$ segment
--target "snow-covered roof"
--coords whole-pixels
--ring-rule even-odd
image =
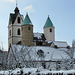
[[[32,34],[34,35],[34,41],[38,40],[43,41],[45,40],[45,37],[43,33],[36,33]]]
[[[54,46],[61,47],[67,47],[70,46],[66,43],[68,42],[58,41],[53,41],[52,44],[53,42]]]
[[[14,50],[12,51],[14,56],[15,56],[18,62],[20,60],[21,63],[23,57],[25,60],[35,60],[40,61],[41,59],[42,58],[42,60],[48,61],[51,60],[55,60],[53,61],[58,60],[62,60],[64,58],[68,59],[70,57],[63,51],[65,50],[69,50],[66,48],[58,48],[58,49],[50,47],[40,46],[33,46],[29,47],[18,45],[12,45],[10,49],[11,50],[9,51]],[[44,54],[44,55],[43,59],[42,57],[39,57],[40,56],[36,53],[40,50],[42,50]],[[31,57],[32,58],[29,57],[30,55]],[[25,55],[25,59],[24,57]],[[22,58],[21,59],[21,57],[22,57]]]
[[[36,38],[40,39],[43,33],[34,33],[34,37],[38,37]]]

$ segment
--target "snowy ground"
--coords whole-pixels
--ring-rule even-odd
[[[0,75],[4,75],[2,74],[6,75],[10,74],[11,75],[15,74],[19,74],[23,75],[21,74],[25,75],[23,74],[32,75],[37,75],[38,74],[42,75],[45,74],[43,75],[50,74],[58,74],[56,73],[60,74],[59,73],[64,75],[71,74],[75,74],[75,70],[61,71],[63,70],[59,71],[50,71],[46,69],[38,68],[40,69],[36,68],[25,68],[19,69],[21,68],[16,68],[15,70],[11,70],[3,71],[4,70],[0,71]]]

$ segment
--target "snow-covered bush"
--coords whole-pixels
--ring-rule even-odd
[[[62,57],[62,60],[60,65],[61,67],[61,69],[65,70],[69,70],[73,69],[74,63],[74,53],[75,47],[74,49],[73,47],[69,49],[65,51],[66,50],[62,50],[66,53],[66,56],[67,54],[69,58],[66,59]]]
[[[65,70],[55,71],[50,71],[46,69],[43,69],[38,71],[38,68],[23,68],[19,69],[21,68],[17,68],[14,70],[10,70],[0,71],[0,75],[74,75],[75,74],[75,70],[67,70],[69,71]]]

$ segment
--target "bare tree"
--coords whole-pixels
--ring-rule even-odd
[[[73,40],[72,43],[72,47],[75,47],[75,40]]]
[[[63,50],[66,54],[67,56],[68,54],[68,58],[67,59],[62,57],[61,68],[68,70],[73,69],[74,63],[74,58],[75,46],[75,40],[73,40],[72,45],[72,47],[67,50]]]

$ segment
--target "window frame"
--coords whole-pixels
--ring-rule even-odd
[[[50,28],[50,32],[52,32],[52,28]]]
[[[19,27],[17,30],[17,35],[21,35],[21,32]]]
[[[30,26],[29,28],[28,26],[28,30],[31,30]]]
[[[11,29],[9,32],[9,36],[11,36]]]
[[[21,23],[20,17],[17,18],[17,23]]]

